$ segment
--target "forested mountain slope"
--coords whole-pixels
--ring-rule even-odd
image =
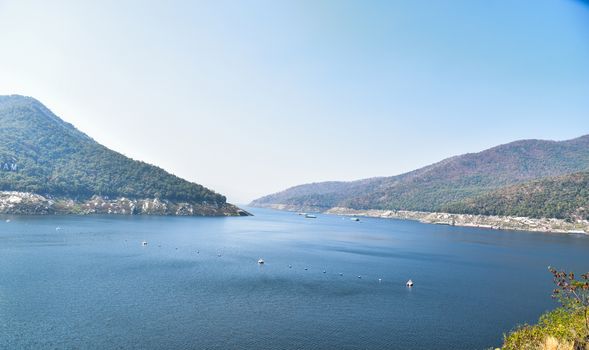
[[[0,96],[0,191],[18,191],[62,198],[69,198],[80,201],[96,196],[108,198],[124,197],[134,199],[155,199],[182,202],[220,208],[229,207],[225,197],[202,186],[182,179],[150,164],[134,160],[101,145],[68,123],[63,121],[37,100],[23,96]]]
[[[483,194],[503,187],[543,178],[568,174],[589,169],[589,135],[565,141],[525,140],[513,142],[476,153],[471,153],[449,158],[436,163],[398,176],[375,178],[350,182],[328,182],[297,186],[275,194],[263,197],[252,202],[253,206],[268,206],[285,205],[292,207],[327,209],[333,207],[345,207],[357,209],[370,209],[438,211],[452,203]]]

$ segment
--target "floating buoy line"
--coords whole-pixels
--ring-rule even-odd
[[[414,286],[414,281],[410,278],[405,284],[406,287],[410,288]],[[256,259],[257,265],[265,265],[266,261],[262,258]],[[367,275],[356,275],[356,280],[361,280]],[[383,277],[380,277],[375,279],[380,285],[383,281]],[[146,247],[149,243],[145,240],[141,242],[141,246]],[[224,253],[217,251],[216,256],[220,258]],[[336,274],[342,278],[345,273],[340,272]],[[293,269],[293,264],[287,264],[288,269]],[[327,274],[327,269],[321,269],[322,274]],[[196,254],[201,254],[199,249],[192,251]],[[303,267],[304,271],[309,271],[310,267]],[[158,247],[162,248],[162,245],[158,243]],[[180,248],[176,247],[174,250],[178,250]],[[59,227],[56,229],[61,230],[61,228]],[[127,242],[126,238],[124,242]]]

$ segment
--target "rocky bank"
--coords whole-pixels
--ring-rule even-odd
[[[475,215],[432,212],[409,211],[401,210],[396,211],[390,210],[359,210],[347,208],[337,207],[327,209],[314,207],[298,207],[289,205],[273,204],[264,207],[282,210],[294,211],[319,212],[336,215],[359,216],[396,219],[414,220],[430,224],[435,224],[495,229],[510,230],[545,232],[589,234],[589,220],[579,220],[572,222],[560,219],[552,218],[540,218],[542,219],[523,217]]]
[[[568,222],[564,220],[552,218],[543,218],[539,219],[526,217],[494,216],[442,213],[434,212],[401,211],[367,210],[357,210],[346,208],[331,208],[325,212],[331,214],[387,218],[416,220],[425,223],[434,224],[495,229],[528,231],[570,233],[589,233],[589,221],[585,220],[581,220],[576,222]]]
[[[138,215],[200,216],[247,216],[251,214],[231,204],[225,203],[221,205],[214,203],[195,203],[177,202],[155,198],[143,199],[131,199],[122,197],[113,199],[100,196],[94,196],[90,199],[80,200],[65,198],[55,198],[32,193],[7,191],[0,191],[0,214],[27,215],[72,214],[82,215],[93,214]]]

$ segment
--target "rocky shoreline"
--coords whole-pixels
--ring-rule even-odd
[[[155,198],[143,199],[116,198],[112,199],[100,196],[95,196],[86,200],[77,200],[65,198],[54,198],[26,192],[0,191],[0,214],[27,215],[73,214],[77,215],[100,214],[125,215],[158,215],[181,216],[247,216],[251,214],[231,204],[227,203],[220,205],[216,203],[195,203],[177,202]]]
[[[585,220],[579,220],[575,222],[569,222],[561,219],[549,218],[540,218],[542,219],[523,217],[475,215],[431,212],[408,211],[400,210],[396,211],[390,210],[359,210],[339,207],[327,208],[307,207],[303,208],[289,205],[273,204],[264,207],[282,210],[297,211],[321,212],[327,214],[395,219],[410,220],[418,221],[423,223],[469,227],[473,227],[504,230],[512,230],[538,232],[571,233],[576,234],[589,234],[589,221]]]

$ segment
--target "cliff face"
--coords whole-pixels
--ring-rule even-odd
[[[148,199],[130,199],[121,197],[113,199],[98,196],[94,196],[87,200],[76,200],[64,198],[53,198],[25,192],[3,191],[0,195],[0,214],[27,215],[72,214],[84,215],[89,214],[143,215],[205,216],[249,216],[249,213],[231,204],[177,202],[173,201],[154,198]]]

